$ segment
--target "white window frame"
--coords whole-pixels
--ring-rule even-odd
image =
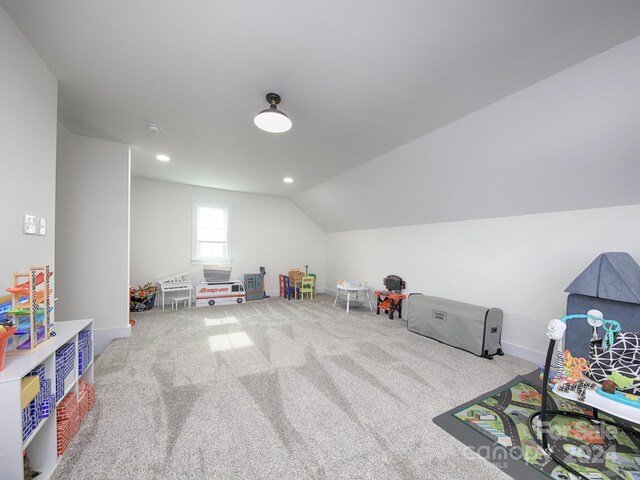
[[[192,201],[192,265],[200,265],[222,263],[229,263],[231,260],[231,233],[231,205],[227,202],[216,201],[197,199],[193,198]],[[198,251],[197,246],[197,225],[198,211],[199,207],[220,208],[226,209],[226,224],[227,228],[226,245],[226,256],[222,257],[199,257],[197,254]]]

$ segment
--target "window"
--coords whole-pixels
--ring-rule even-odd
[[[228,236],[229,230],[229,206],[218,204],[207,204],[193,201],[193,212],[192,263],[197,264],[209,263],[229,260]]]

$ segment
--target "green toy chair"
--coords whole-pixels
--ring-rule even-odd
[[[316,293],[317,275],[314,273],[309,273],[308,276],[313,277],[313,297],[315,298],[317,291]]]
[[[314,299],[315,287],[315,278],[311,276],[303,276],[300,289],[300,296],[301,300],[305,300],[303,299],[306,293],[310,299]]]

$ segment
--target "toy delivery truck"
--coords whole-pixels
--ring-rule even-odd
[[[209,282],[201,281],[196,287],[196,307],[200,307],[229,304],[235,303],[240,304],[246,301],[246,293],[243,284],[237,280],[231,280],[227,282]]]

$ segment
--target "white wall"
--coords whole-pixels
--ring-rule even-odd
[[[96,352],[100,353],[113,338],[129,336],[129,203],[130,181],[130,151],[127,145],[74,135],[64,135],[59,138],[57,169],[56,209],[58,228],[56,234],[57,319],[94,318]]]
[[[265,266],[267,273],[265,280],[268,295],[278,295],[278,273],[286,273],[292,266],[304,270],[304,265],[309,265],[309,271],[318,274],[318,288],[322,289],[324,285],[324,264],[325,234],[288,199],[183,185],[133,177],[132,181],[131,214],[131,284],[140,284],[189,271],[191,280],[196,282],[203,279],[202,265],[191,265],[192,203],[193,197],[213,202],[222,201],[230,203],[230,240],[232,259],[232,277],[242,279],[245,273],[259,273],[259,266]]]
[[[503,338],[505,352],[540,362],[547,345],[545,334],[548,320],[564,315],[566,307],[565,287],[602,252],[626,251],[640,263],[640,205],[628,206],[468,221],[334,233],[327,234],[327,286],[339,279],[367,280],[373,288],[382,288],[382,278],[390,274],[400,275],[407,283],[407,293],[416,292],[504,310]]]
[[[296,196],[293,200],[326,232],[508,216],[640,203],[640,136],[637,129],[640,121],[640,36],[501,100],[436,131],[366,163]],[[355,214],[335,215],[348,205]]]
[[[0,159],[2,182],[0,190],[0,294],[11,285],[13,271],[25,272],[30,265],[50,265],[54,270],[55,196],[57,97],[57,80],[6,13],[0,6]],[[47,219],[47,236],[23,235],[23,217],[26,213]]]

